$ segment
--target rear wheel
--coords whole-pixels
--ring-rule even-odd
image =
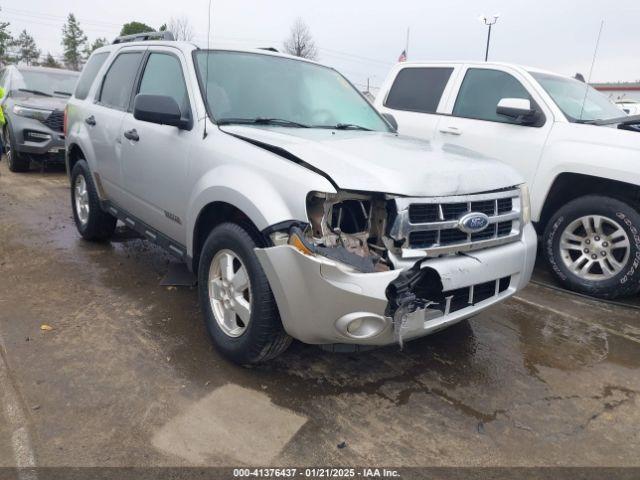
[[[73,167],[71,175],[71,196],[73,215],[77,229],[84,239],[91,241],[102,241],[108,239],[112,236],[116,226],[117,219],[101,209],[99,198],[88,166],[85,160],[79,160]]]
[[[558,279],[569,289],[597,297],[608,299],[631,295],[640,290],[640,215],[634,208],[619,200],[608,197],[590,195],[573,200],[558,211],[548,224],[544,236],[544,251],[553,272]]]
[[[210,234],[203,247],[199,263],[198,280],[199,297],[207,329],[214,344],[220,352],[233,361],[240,364],[254,364],[274,358],[288,348],[291,339],[283,329],[275,300],[264,272],[254,252],[258,245],[248,230],[236,224],[226,223],[218,226]]]
[[[5,152],[9,170],[17,173],[29,171],[30,166],[30,159],[18,151],[15,147],[16,143],[9,125],[6,124],[3,133]]]

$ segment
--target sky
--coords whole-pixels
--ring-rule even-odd
[[[501,15],[492,31],[490,60],[512,62],[538,67],[568,75],[581,72],[588,77],[602,19],[604,24],[591,81],[640,81],[640,55],[636,52],[640,41],[640,2],[636,0],[619,0],[612,2],[601,0],[410,0],[381,1],[369,0],[213,0],[211,45],[229,45],[243,47],[274,47],[280,50],[294,20],[300,16],[309,26],[319,49],[319,61],[335,67],[362,88],[369,82],[375,91],[405,48],[407,29],[410,29],[408,60],[480,60],[484,58],[487,29],[478,18],[483,15]],[[33,36],[42,52],[62,56],[61,29],[67,15],[74,12],[90,41],[100,36],[113,40],[123,23],[135,20],[157,27],[175,17],[187,17],[196,35],[194,41],[202,47],[207,46],[207,13],[209,0],[38,0],[0,0],[0,20],[11,22],[10,30],[15,36],[24,28]]]

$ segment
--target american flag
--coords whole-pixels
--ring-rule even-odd
[[[405,62],[407,59],[407,55],[406,50],[403,50],[401,54],[398,59],[398,62]]]

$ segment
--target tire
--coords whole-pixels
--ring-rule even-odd
[[[544,254],[554,276],[567,288],[573,291],[605,299],[611,299],[632,295],[640,291],[640,214],[631,206],[617,199],[595,195],[588,195],[572,201],[557,211],[547,225],[543,239]]]
[[[71,173],[71,201],[74,220],[78,231],[85,240],[92,241],[103,241],[109,239],[113,234],[117,223],[117,219],[108,213],[102,210],[96,188],[90,173],[89,167],[86,161],[81,159],[74,166]],[[86,211],[80,207],[80,204],[76,201],[79,197],[78,186],[80,182],[84,182],[85,197],[83,202],[87,207]]]
[[[258,245],[256,232],[251,232],[250,228],[231,223],[225,223],[216,227],[209,235],[202,249],[198,271],[198,284],[199,298],[207,330],[214,345],[226,357],[235,363],[243,365],[261,363],[276,357],[288,348],[292,340],[283,329],[276,303],[266,276],[254,252]],[[227,286],[224,285],[223,271],[227,271],[225,265],[231,265],[232,275],[226,274]],[[242,281],[241,269],[247,274],[248,284]],[[235,311],[243,312],[242,316]]]
[[[3,135],[4,139],[5,154],[7,159],[8,167],[10,171],[17,173],[27,172],[30,167],[30,159],[16,150],[16,143],[10,126],[8,123],[4,129]]]

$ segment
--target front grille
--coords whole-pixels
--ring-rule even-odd
[[[507,276],[499,279],[471,286],[444,292],[443,293],[445,301],[438,304],[435,304],[429,307],[439,310],[445,315],[459,311],[490,299],[501,293],[505,292],[509,287],[511,278]]]
[[[518,239],[520,232],[520,198],[518,189],[510,189],[491,193],[441,198],[407,198],[395,199],[395,208],[390,219],[389,235],[402,247],[414,250],[427,250],[428,255],[473,250]],[[458,222],[465,215],[472,212],[485,214],[489,219],[489,224],[483,231],[468,233],[462,230]]]
[[[54,110],[42,123],[48,126],[51,130],[59,132],[63,132],[64,124],[64,113],[58,110]]]

